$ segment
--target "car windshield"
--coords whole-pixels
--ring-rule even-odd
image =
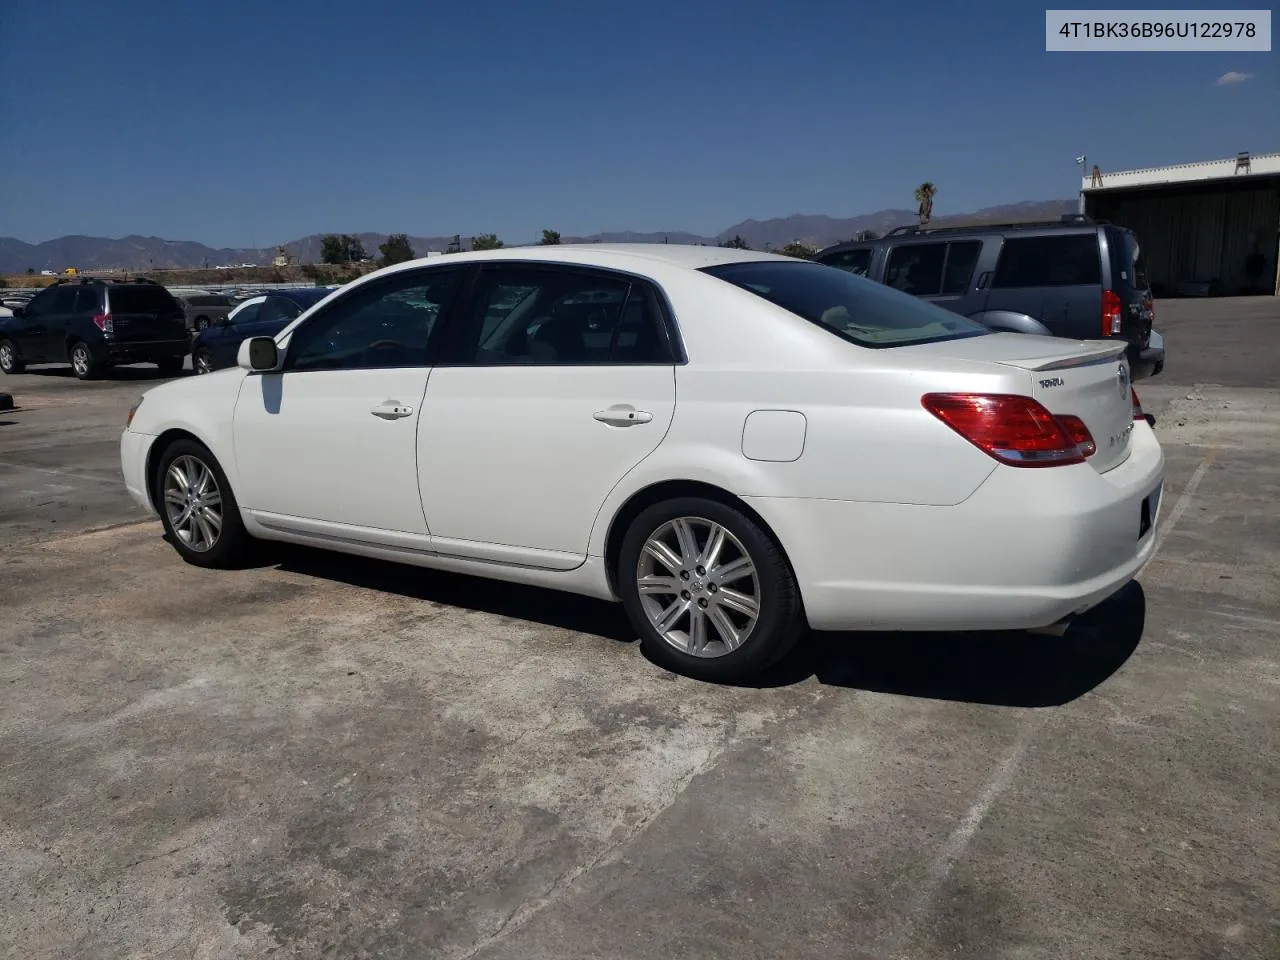
[[[859,346],[878,348],[916,344],[989,334],[989,329],[938,306],[835,267],[803,261],[790,262],[773,260],[724,264],[702,269],[707,273],[757,295]]]

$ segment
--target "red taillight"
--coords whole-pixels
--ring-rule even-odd
[[[1132,418],[1136,421],[1145,419],[1145,413],[1135,389],[1131,385]]]
[[[1054,466],[1083,463],[1086,455],[1065,423],[1032,398],[1018,395],[949,393],[924,395],[921,403],[931,413],[967,440],[997,460],[1010,465],[1024,467]],[[1079,426],[1090,443],[1094,442],[1081,421]]]
[[[1078,417],[1071,415],[1059,415],[1057,419],[1067,434],[1076,445],[1083,458],[1091,457],[1096,451],[1096,444],[1086,424]]]
[[[1102,295],[1102,336],[1119,335],[1122,331],[1122,305],[1119,296],[1111,290],[1105,290]]]
[[[100,313],[93,316],[93,322],[99,329],[105,333],[113,332],[113,326],[110,314]]]

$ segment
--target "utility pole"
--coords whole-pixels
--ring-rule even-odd
[[[1078,213],[1083,217],[1086,212],[1086,200],[1083,185],[1083,181],[1087,171],[1087,156],[1082,154],[1076,158],[1076,162],[1080,169],[1080,184],[1078,187]]]

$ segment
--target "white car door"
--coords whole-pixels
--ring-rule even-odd
[[[675,412],[675,374],[672,343],[658,297],[646,282],[609,272],[558,265],[510,263],[484,265],[476,279],[454,360],[435,369],[428,384],[418,436],[418,461],[423,503],[436,552],[447,555],[557,569],[571,569],[584,561],[591,529],[601,505],[619,480],[659,445]]]
[[[428,531],[418,488],[415,437],[441,316],[449,307],[464,271],[454,268],[404,271],[358,287],[328,304],[288,334],[281,371],[246,376],[233,415],[239,503],[265,525],[294,532],[428,549]]]

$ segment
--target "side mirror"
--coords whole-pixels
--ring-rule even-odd
[[[269,337],[255,337],[245,340],[240,344],[237,356],[237,366],[252,372],[269,372],[278,369],[282,358],[274,339]]]

